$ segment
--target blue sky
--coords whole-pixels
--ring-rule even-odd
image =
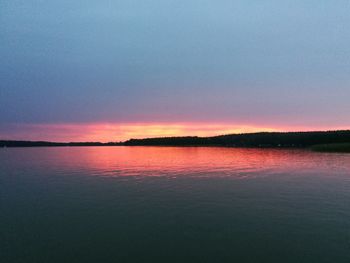
[[[143,1],[124,0],[120,1],[88,0],[67,1],[1,0],[0,5],[0,129],[12,124],[99,123],[127,123],[198,122],[277,127],[294,127],[323,128],[349,127],[350,105],[350,1],[287,1],[268,0],[264,1],[180,1],[149,0]]]

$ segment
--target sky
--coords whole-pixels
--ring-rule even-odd
[[[68,141],[118,141],[130,138],[194,135],[202,136],[244,132],[350,129],[350,0],[284,0],[224,0],[218,1],[200,0],[74,0],[0,0],[0,139],[18,139]]]

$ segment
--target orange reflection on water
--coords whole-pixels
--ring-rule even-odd
[[[344,154],[324,154],[303,150],[261,149],[228,148],[218,147],[126,147],[72,147],[27,149],[36,152],[31,155],[30,166],[36,162],[50,170],[55,169],[67,171],[87,171],[87,174],[92,174],[98,176],[186,176],[190,175],[203,176],[224,176],[241,177],[258,176],[287,172],[291,173],[327,171],[331,174],[336,169],[350,174],[350,155]]]

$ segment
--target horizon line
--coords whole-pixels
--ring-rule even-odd
[[[15,139],[1,139],[0,137],[0,142],[20,142],[41,143],[74,144],[74,143],[81,144],[85,143],[108,144],[122,144],[131,140],[145,140],[150,139],[173,138],[212,138],[224,136],[237,135],[261,134],[263,133],[276,134],[299,133],[316,133],[339,132],[349,132],[350,128],[348,129],[319,130],[297,131],[263,131],[253,132],[233,133],[225,134],[210,136],[198,136],[194,135],[178,136],[166,136],[154,137],[134,138],[130,138],[126,140],[122,141],[109,141],[105,142],[97,141],[65,141],[67,142],[60,141],[38,140]]]

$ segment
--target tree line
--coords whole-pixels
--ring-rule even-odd
[[[347,143],[350,143],[350,130],[341,130],[339,131],[328,131],[306,132],[263,132],[257,133],[235,134],[207,137],[188,136],[186,137],[163,137],[157,138],[131,139],[124,142],[110,142],[106,143],[96,142],[70,142],[66,143],[58,142],[36,141],[18,141],[0,140],[0,147],[40,147],[63,146],[148,146],[215,146],[238,147],[307,147],[320,144]]]

